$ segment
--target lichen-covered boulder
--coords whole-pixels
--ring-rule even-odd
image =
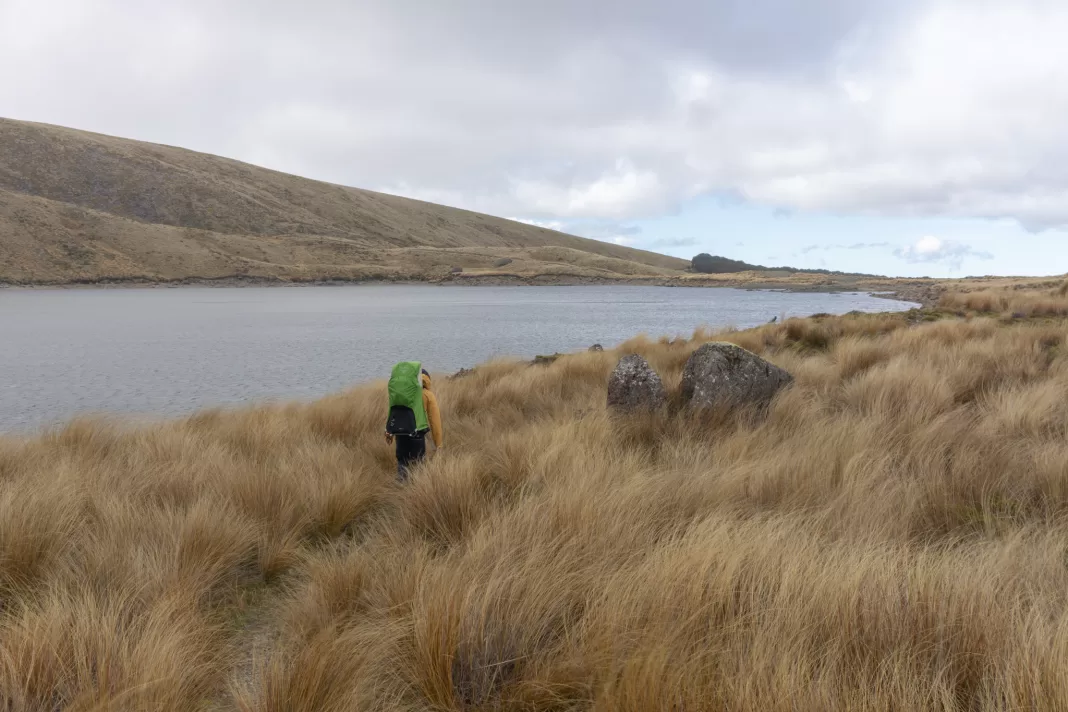
[[[666,399],[665,389],[659,376],[642,356],[631,354],[622,358],[611,375],[608,385],[608,406],[622,411],[655,410],[663,406]]]
[[[692,354],[685,367],[682,380],[682,397],[685,404],[698,409],[725,405],[735,407],[750,405],[761,407],[767,406],[778,392],[793,382],[791,374],[756,355],[734,344],[717,342],[703,345]]]

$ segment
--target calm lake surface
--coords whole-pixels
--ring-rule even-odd
[[[613,286],[555,287],[347,286],[343,287],[54,290],[0,290],[0,431],[26,431],[86,413],[173,416],[205,407],[268,399],[315,398],[363,381],[386,378],[395,361],[421,359],[432,373],[445,374],[500,356],[532,357],[537,354],[583,349],[596,342],[610,347],[635,335],[690,335],[696,327],[754,326],[782,316],[908,309],[908,304],[857,294],[805,294],[718,289]]]

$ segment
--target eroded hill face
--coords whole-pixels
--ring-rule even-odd
[[[495,217],[399,197],[319,182],[197,152],[44,125],[0,119],[0,282],[49,283],[103,279],[161,279],[249,277],[292,279],[432,278],[448,274],[452,267],[498,274],[497,261],[513,259],[504,272],[524,276],[561,274],[579,277],[660,276],[676,274],[688,266],[684,260],[582,238]]]

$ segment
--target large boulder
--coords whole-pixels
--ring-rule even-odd
[[[695,408],[708,408],[723,405],[734,407],[749,405],[765,407],[781,389],[794,381],[791,374],[733,343],[706,343],[692,354],[685,367],[682,380],[682,392],[683,402]]]
[[[607,402],[609,407],[627,411],[638,410],[656,410],[664,405],[666,398],[664,386],[659,376],[642,356],[634,354],[623,357],[618,363],[609,380]]]

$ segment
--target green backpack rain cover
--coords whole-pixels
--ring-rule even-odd
[[[425,431],[429,428],[428,420],[423,400],[421,376],[421,362],[410,362],[397,363],[392,371],[388,386],[390,412],[387,430],[395,434],[413,434]],[[410,411],[414,416],[414,429],[411,433],[411,418],[404,409]]]

